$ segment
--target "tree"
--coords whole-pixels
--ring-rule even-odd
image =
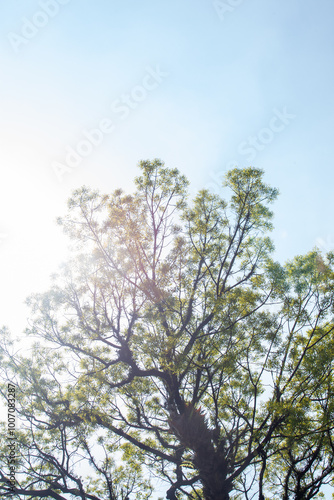
[[[212,500],[281,498],[299,500],[319,497],[321,486],[334,480],[333,326],[334,254],[323,256],[315,250],[282,266],[271,258],[273,246],[267,234],[272,227],[269,206],[279,193],[262,182],[263,172],[255,168],[235,169],[227,173],[225,186],[232,193],[229,201],[202,189],[191,203],[187,195],[188,180],[175,169],[167,169],[160,160],[140,162],[141,175],[135,179],[136,191],[130,196],[119,190],[108,196],[82,187],[69,200],[69,214],[59,221],[74,242],[74,257],[55,278],[51,291],[29,298],[32,314],[28,335],[42,339],[35,343],[30,356],[23,356],[4,330],[1,352],[4,397],[8,381],[16,386],[17,411],[21,423],[17,433],[18,451],[16,498],[103,499],[150,498],[152,491],[149,476],[166,480],[166,499],[188,498]],[[0,490],[3,498],[10,495],[6,460],[2,457]]]

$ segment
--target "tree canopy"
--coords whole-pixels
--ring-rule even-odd
[[[6,398],[8,382],[16,387],[16,410],[20,425],[16,428],[17,454],[15,492],[9,483],[8,443],[3,439],[0,467],[0,497],[108,500],[153,499],[155,487],[164,488],[166,499],[200,499],[211,500],[264,499],[303,500],[322,497],[321,486],[334,480],[333,328],[334,255],[313,250],[282,265],[272,259],[273,245],[268,235],[273,215],[269,208],[279,192],[264,183],[262,171],[254,168],[234,169],[226,174],[224,198],[203,189],[191,201],[187,192],[188,180],[176,170],[167,168],[160,160],[140,162],[133,195],[118,189],[108,196],[84,187],[74,192],[68,204],[68,215],[58,220],[73,242],[73,258],[54,277],[50,291],[30,297],[31,317],[27,333],[35,340],[30,352],[24,353],[3,328],[0,356],[3,394]],[[4,423],[3,436],[8,432]]]

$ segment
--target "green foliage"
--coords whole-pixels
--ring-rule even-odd
[[[279,192],[263,183],[263,172],[253,168],[232,170],[227,174],[225,186],[231,197],[223,199],[203,189],[189,202],[187,192],[188,181],[175,169],[167,169],[160,160],[140,162],[141,173],[135,180],[136,191],[131,196],[118,189],[110,195],[102,195],[85,187],[75,191],[68,205],[68,215],[58,221],[75,243],[73,259],[55,276],[51,291],[29,298],[32,315],[27,333],[37,341],[28,356],[21,355],[4,329],[0,357],[3,382],[2,393],[5,398],[8,379],[17,385],[17,408],[19,421],[20,477],[16,497],[85,498],[93,500],[146,499],[153,495],[149,476],[163,480],[168,498],[242,499],[251,497],[292,499],[321,498],[320,486],[333,480],[334,460],[333,313],[334,255],[323,256],[315,250],[284,265],[272,261],[273,245],[267,234],[272,227],[272,213],[268,208]],[[6,482],[6,461],[2,457],[0,491],[4,498],[10,494]]]

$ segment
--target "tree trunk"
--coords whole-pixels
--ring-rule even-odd
[[[212,441],[213,435],[212,431],[208,427],[201,409],[195,409],[193,403],[185,403],[183,409],[182,413],[178,414],[172,410],[170,412],[169,425],[184,446],[193,450],[194,454],[193,464],[198,471],[203,488],[204,500],[229,500],[229,493],[231,489],[231,483],[227,479],[227,464],[223,446],[217,446],[217,450]],[[170,496],[166,498],[174,498]]]
[[[227,470],[225,458],[217,451],[213,447],[210,449],[206,449],[198,450],[194,460],[194,464],[198,469],[203,488],[204,500],[229,500],[229,493],[231,489],[231,483],[227,479]]]

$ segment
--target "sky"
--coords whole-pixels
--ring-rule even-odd
[[[281,262],[310,250],[316,245],[326,252],[334,247],[334,231],[331,214],[334,146],[333,135],[333,2],[257,0],[110,1],[66,0],[10,0],[0,3],[1,104],[0,125],[0,250],[1,304],[0,325],[7,325],[16,336],[25,327],[29,312],[23,304],[27,295],[47,289],[50,276],[67,257],[68,242],[55,222],[56,217],[66,213],[66,202],[74,189],[86,184],[107,193],[119,187],[131,191],[140,159],[161,158],[167,166],[179,168],[190,179],[192,194],[204,187],[220,194],[223,177],[228,168],[253,166],[264,169],[266,182],[280,189],[280,197],[273,207],[275,213],[273,238],[277,257]]]
[[[68,241],[54,221],[66,212],[66,202],[74,189],[86,185],[108,193],[119,187],[131,191],[139,160],[159,157],[170,167],[177,168],[190,179],[192,194],[204,187],[220,194],[223,176],[229,168],[253,166],[264,170],[266,182],[278,188],[281,193],[273,208],[275,213],[273,237],[276,258],[281,262],[307,252],[316,245],[324,251],[334,250],[334,230],[332,221],[334,130],[334,33],[333,26],[334,4],[332,0],[179,0],[157,1],[111,0],[2,0],[0,7],[0,170],[0,325],[7,325],[14,335],[20,335],[27,323],[28,310],[24,305],[25,298],[32,293],[47,290],[49,277],[68,256]]]
[[[334,147],[333,134],[334,108],[333,79],[333,1],[226,0],[112,1],[64,0],[3,0],[0,7],[1,106],[0,123],[0,229],[1,325],[6,324],[16,336],[25,327],[28,312],[22,304],[30,293],[43,291],[48,287],[49,277],[66,258],[68,242],[55,222],[56,217],[66,213],[66,202],[73,190],[84,184],[108,193],[119,187],[131,191],[139,160],[161,158],[169,167],[176,167],[190,178],[192,194],[204,187],[220,194],[223,176],[229,168],[251,166],[264,169],[266,182],[278,188],[281,194],[273,208],[275,213],[273,238],[276,249],[275,257],[282,262],[310,250],[317,244],[324,252],[334,248],[334,231],[331,212],[334,171],[333,167]]]

